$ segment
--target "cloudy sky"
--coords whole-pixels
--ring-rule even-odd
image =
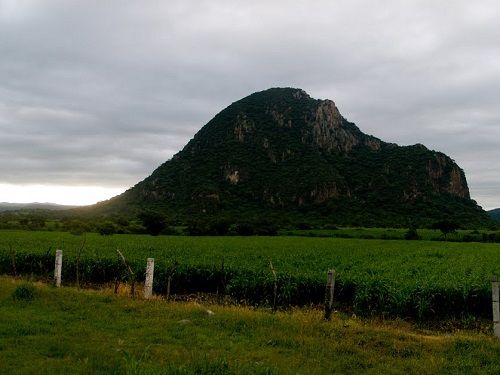
[[[111,197],[142,179],[175,153],[214,115],[232,102],[253,92],[276,86],[301,87],[314,97],[333,99],[343,115],[367,133],[403,145],[419,143],[448,154],[465,170],[473,198],[486,209],[500,206],[500,2],[487,0],[477,1],[352,1],[270,1],[204,0],[134,1],[0,0],[0,201],[47,201],[82,204]]]

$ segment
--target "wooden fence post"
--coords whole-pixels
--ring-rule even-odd
[[[55,265],[54,278],[54,282],[56,287],[60,287],[61,285],[62,262],[62,250],[56,250]]]
[[[17,277],[16,257],[16,254],[15,250],[12,249],[12,245],[9,244],[10,253],[11,257],[12,269],[14,277]]]
[[[273,276],[273,302],[272,311],[275,312],[277,311],[277,298],[278,284],[277,275],[272,263],[271,259],[269,262],[270,264],[270,268],[272,272]]]
[[[147,264],[145,280],[144,294],[144,298],[149,299],[152,295],[153,280],[154,274],[154,258],[148,258],[147,260]]]
[[[324,316],[325,320],[330,320],[331,315],[332,313],[333,299],[334,295],[335,279],[335,270],[329,270],[327,276],[327,280],[325,294],[325,314]]]
[[[493,319],[493,323],[494,335],[499,338],[500,338],[500,310],[499,299],[500,301],[499,294],[499,288],[497,276],[494,276],[492,280],[492,299]]]
[[[170,300],[171,287],[172,277],[173,279],[173,274],[169,274],[167,280],[166,297],[167,302],[169,300]]]

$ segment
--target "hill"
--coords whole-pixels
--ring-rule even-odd
[[[488,213],[493,220],[500,222],[500,208],[496,208],[498,209],[495,209],[488,211]]]
[[[282,223],[303,221],[307,222],[358,225],[423,225],[438,220],[453,220],[468,226],[484,225],[490,222],[488,215],[471,199],[464,172],[451,158],[442,153],[430,150],[420,144],[402,147],[363,133],[357,126],[344,118],[331,100],[315,100],[302,90],[291,88],[274,88],[252,94],[230,105],[209,121],[179,153],[156,169],[151,175],[121,195],[81,211],[101,215],[117,214],[136,215],[143,209],[156,209],[179,221],[225,217],[229,220],[265,219]]]
[[[75,206],[62,205],[50,203],[39,203],[35,202],[31,203],[16,203],[0,202],[0,211],[7,211],[30,210],[45,210],[50,211],[70,209],[77,207]]]

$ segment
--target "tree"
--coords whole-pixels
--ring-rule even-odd
[[[242,223],[238,223],[236,227],[236,232],[241,236],[249,236],[254,235],[255,232],[254,227],[251,223],[247,222],[240,222]]]
[[[449,233],[454,233],[458,228],[459,230],[459,226],[457,223],[446,220],[441,221],[437,222],[432,226],[433,229],[437,229],[441,231],[446,241],[446,238]]]
[[[227,220],[221,219],[219,219],[212,222],[210,226],[214,233],[220,236],[223,236],[228,234],[230,227],[231,223]]]
[[[90,230],[90,228],[88,224],[80,220],[76,219],[65,219],[63,222],[63,227],[62,229],[69,232],[74,235],[81,235]]]
[[[192,220],[187,223],[186,233],[191,236],[205,236],[214,234],[212,229],[207,220]]]
[[[141,219],[144,227],[145,227],[147,233],[153,236],[159,235],[166,227],[166,217],[162,214],[156,211],[144,211],[139,215],[139,219]]]
[[[109,221],[104,221],[106,222],[101,223],[97,226],[97,230],[100,235],[107,236],[117,233],[117,228],[115,224],[113,222]]]

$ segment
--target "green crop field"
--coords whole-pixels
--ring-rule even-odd
[[[373,239],[404,240],[408,229],[404,228],[346,228],[341,227],[334,229],[280,230],[281,235],[296,236],[323,237],[350,238],[369,239]],[[440,241],[461,242],[500,242],[500,231],[496,230],[488,230],[484,229],[478,230],[468,230],[460,229],[446,235],[446,239],[440,230],[432,229],[419,229],[418,230],[418,236],[424,240]]]
[[[155,278],[154,289],[156,293],[165,293],[168,276],[172,277],[171,293],[178,294],[202,292],[224,294],[237,301],[268,306],[273,299],[273,276],[269,264],[271,260],[277,275],[278,290],[277,303],[282,307],[322,303],[327,270],[332,267],[337,271],[335,302],[337,308],[365,315],[399,316],[422,320],[449,317],[491,318],[491,276],[500,273],[500,245],[496,244],[417,241],[290,237],[200,237],[125,235],[101,236],[94,234],[82,236],[53,232],[0,231],[0,273],[51,278],[53,270],[55,249],[63,249],[63,283],[74,283],[76,275],[78,253],[83,244],[79,266],[80,281],[87,284],[108,283],[127,274],[115,250],[120,249],[137,275],[139,281],[143,279],[147,256],[155,258]]]

